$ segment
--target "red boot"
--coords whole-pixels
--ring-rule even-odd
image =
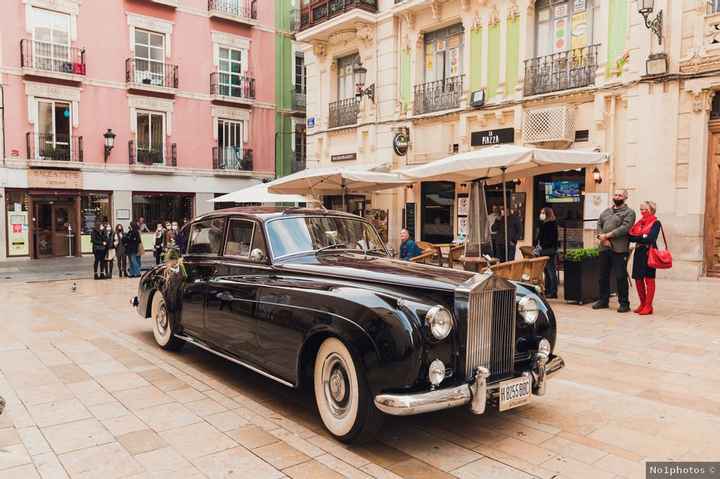
[[[644,315],[649,315],[653,314],[653,303],[655,291],[655,278],[645,278],[646,288],[646,302],[644,308],[637,314]]]
[[[646,288],[644,278],[636,279],[635,278],[635,282],[638,295],[640,301],[640,305],[635,309],[634,308],[634,313],[640,313],[644,307],[646,302]]]

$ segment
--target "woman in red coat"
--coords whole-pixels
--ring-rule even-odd
[[[653,303],[655,291],[655,285],[656,269],[648,266],[648,255],[650,246],[657,248],[657,239],[662,227],[655,215],[657,205],[651,201],[646,201],[640,204],[641,219],[629,230],[629,240],[636,243],[633,262],[632,277],[635,281],[638,294],[641,304],[634,312],[641,315],[649,315],[653,313]]]

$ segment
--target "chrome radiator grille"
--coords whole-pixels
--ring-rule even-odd
[[[465,369],[466,378],[471,380],[477,367],[482,366],[486,367],[492,376],[502,376],[513,372],[515,345],[515,329],[516,313],[515,290],[511,283],[506,283],[497,288],[478,287],[470,291],[468,305],[466,356]]]

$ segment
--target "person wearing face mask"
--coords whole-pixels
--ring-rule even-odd
[[[154,247],[153,252],[155,259],[156,265],[159,265],[162,259],[164,244],[164,236],[166,231],[161,223],[159,223],[156,228],[155,235]]]
[[[110,224],[106,223],[105,227],[106,245],[106,253],[104,265],[106,274],[105,277],[107,279],[112,279],[113,270],[114,262],[116,255],[116,247],[115,236],[112,228]]]
[[[165,251],[168,251],[176,248],[177,230],[177,222],[171,222],[173,223],[168,223],[168,227],[165,233],[164,241],[164,245]]]
[[[115,254],[117,265],[119,277],[127,276],[127,258],[125,248],[124,235],[125,237],[124,230],[122,224],[118,224],[115,229],[114,237],[115,247]]]
[[[597,222],[597,238],[600,242],[599,249],[600,268],[599,287],[599,299],[592,305],[593,309],[609,309],[610,283],[611,271],[615,279],[619,305],[618,312],[625,313],[630,311],[627,268],[627,263],[629,255],[629,231],[635,222],[636,218],[635,212],[625,204],[628,197],[627,190],[618,190],[613,196],[613,206],[603,211]]]
[[[559,245],[559,235],[557,221],[553,210],[549,207],[543,207],[539,215],[539,218],[541,222],[538,235],[538,248],[540,256],[547,256],[549,259],[545,267],[545,292],[547,298],[557,298],[558,279],[556,265],[557,252]]]
[[[104,278],[104,263],[106,252],[106,245],[107,239],[102,224],[98,222],[95,224],[91,234],[91,240],[94,259],[94,264],[93,268],[94,274],[94,279],[96,280]]]
[[[635,281],[636,287],[641,305],[633,311],[640,315],[653,315],[653,303],[655,291],[655,285],[656,269],[648,266],[648,255],[650,247],[657,248],[657,239],[662,227],[655,215],[657,205],[651,201],[646,201],[640,204],[641,219],[629,230],[629,239],[636,244],[633,260],[632,277]]]

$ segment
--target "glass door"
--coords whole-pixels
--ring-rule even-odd
[[[34,239],[37,257],[40,258],[53,256],[52,225],[53,225],[52,214],[52,205],[49,203],[35,203],[35,224]]]
[[[236,169],[242,169],[243,152],[243,145],[244,141],[243,134],[243,122],[239,121],[234,121],[222,119],[218,121],[218,145],[219,163],[223,168]]]
[[[70,19],[69,15],[38,8],[32,8],[33,36],[33,68],[55,72],[73,73],[73,66],[70,62]]]
[[[247,69],[248,58],[247,51],[243,50],[226,48],[221,47],[219,50],[219,85],[220,95],[240,98],[249,97],[249,86],[245,76]]]
[[[142,164],[160,164],[164,163],[164,114],[160,113],[146,112],[137,112],[137,161]]]
[[[37,133],[35,141],[36,155],[37,159],[43,159],[67,161],[71,160],[71,139],[70,135],[71,121],[71,112],[70,103],[51,100],[38,100]]]
[[[52,204],[52,218],[53,222],[52,235],[52,247],[54,256],[68,256],[70,252],[69,240],[68,236],[69,232],[68,227],[72,223],[71,219],[72,205],[68,204],[56,204]]]
[[[135,44],[134,48],[135,62],[135,82],[138,83],[160,86],[165,86],[165,65],[164,60],[165,56],[164,39],[164,35],[140,29],[135,29]]]

